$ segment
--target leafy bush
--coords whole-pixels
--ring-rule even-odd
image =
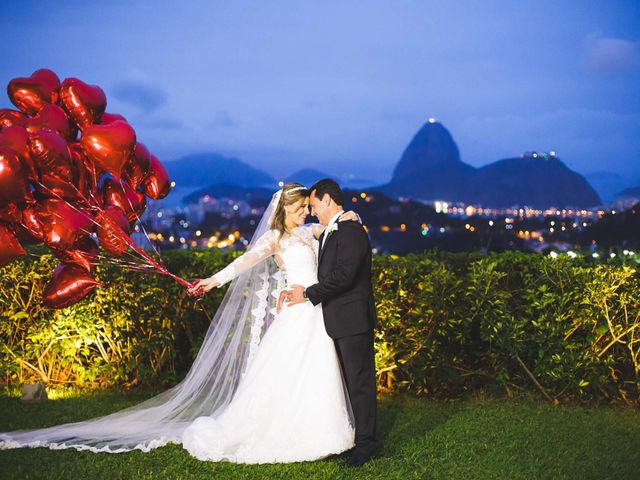
[[[402,257],[378,257],[374,263],[376,302],[382,327],[377,333],[377,365],[381,388],[447,397],[455,396],[480,387],[505,389],[509,393],[534,390],[553,402],[563,399],[585,400],[621,398],[629,403],[640,403],[640,275],[635,267],[619,263],[597,264],[564,256],[556,258],[508,251],[483,257],[473,254],[432,253]]]
[[[175,383],[190,364],[207,329],[210,318],[222,299],[223,291],[215,290],[198,302],[188,297],[185,289],[174,281],[154,274],[133,272],[108,263],[96,267],[96,278],[104,284],[84,300],[73,306],[57,310],[46,309],[41,304],[42,291],[55,262],[51,255],[43,255],[35,259],[19,259],[0,270],[0,376],[8,386],[34,381],[50,384],[67,384],[90,387],[121,385],[127,387],[139,384],[165,385]],[[170,271],[187,278],[209,275],[222,267],[232,259],[231,254],[200,252],[183,253],[171,250],[163,255]]]
[[[640,404],[640,277],[636,267],[619,262],[598,263],[588,260],[509,252],[484,256],[478,253],[454,254],[435,251],[423,254],[375,257],[373,278],[380,328],[376,333],[376,357],[380,389],[451,398],[481,388],[504,390],[509,394],[534,391],[550,400],[623,400],[629,403]],[[105,285],[75,306],[55,311],[41,307],[41,292],[55,262],[51,255],[19,259],[0,271],[0,376],[8,387],[32,381],[90,387],[149,385],[162,387],[176,383],[188,369],[204,337],[210,320],[225,291],[218,288],[198,303],[186,296],[185,288],[165,277],[128,271],[107,263],[97,268],[96,277]],[[214,251],[168,251],[164,256],[168,269],[187,279],[212,274],[230,261],[235,254]]]

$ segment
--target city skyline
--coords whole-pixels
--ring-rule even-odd
[[[74,76],[105,89],[109,111],[124,114],[138,132],[138,137],[165,161],[195,153],[211,151],[238,158],[279,178],[304,166],[339,175],[355,173],[378,182],[388,180],[406,145],[430,116],[445,124],[455,138],[464,161],[476,167],[529,151],[554,151],[571,168],[584,175],[605,169],[639,179],[640,139],[640,4],[626,0],[591,6],[580,2],[484,2],[481,6],[469,1],[453,4],[370,2],[366,9],[354,2],[272,2],[267,5],[254,2],[188,2],[176,9],[167,3],[137,1],[102,4],[90,2],[24,2],[2,5],[2,28],[12,41],[2,44],[1,81],[28,75],[38,68],[51,68],[62,77]],[[0,108],[12,107],[7,97],[2,96]]]

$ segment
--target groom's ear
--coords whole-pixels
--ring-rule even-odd
[[[330,205],[332,200],[331,196],[327,193],[325,193],[322,199],[322,203],[326,204],[328,206]]]

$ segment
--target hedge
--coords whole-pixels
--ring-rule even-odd
[[[636,265],[622,262],[595,262],[587,259],[508,252],[484,256],[478,253],[455,254],[434,251],[406,256],[374,256],[373,281],[380,327],[376,333],[376,360],[380,390],[452,399],[480,389],[503,391],[510,395],[532,392],[551,401],[620,401],[640,405],[640,276]],[[32,381],[86,388],[149,386],[161,388],[175,384],[187,371],[201,343],[209,321],[225,290],[216,289],[196,303],[177,282],[160,276],[129,271],[108,263],[97,266],[96,276],[104,285],[77,305],[56,311],[41,307],[41,292],[56,262],[47,254],[37,257],[23,257],[0,270],[0,378],[8,389]],[[165,251],[164,260],[170,270],[188,279],[215,273],[236,255],[226,251]]]

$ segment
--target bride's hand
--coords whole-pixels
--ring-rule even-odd
[[[218,283],[213,277],[209,277],[205,279],[200,279],[196,280],[188,290],[189,295],[196,296],[202,295],[205,293],[218,286]]]
[[[355,211],[351,210],[349,211],[344,213],[339,217],[339,221],[358,221],[356,222],[362,223],[362,221],[360,217]]]

